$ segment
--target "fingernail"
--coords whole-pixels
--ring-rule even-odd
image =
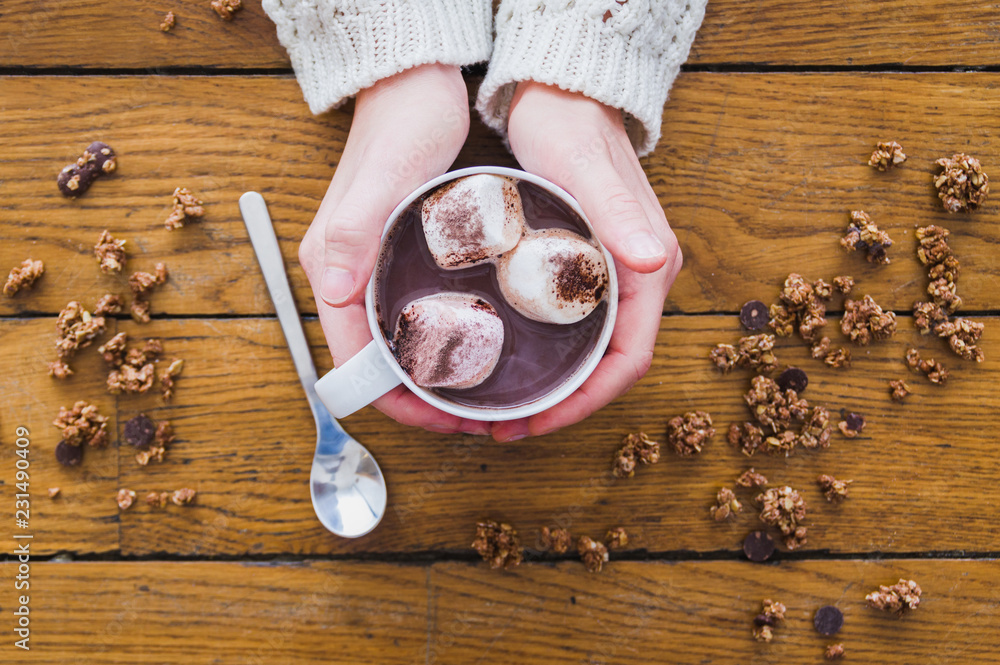
[[[354,289],[355,283],[354,277],[350,272],[337,268],[328,267],[323,272],[320,291],[322,297],[327,303],[335,305],[341,304],[348,299]]]
[[[650,232],[643,231],[634,234],[627,238],[625,243],[627,249],[632,256],[639,259],[647,259],[661,256],[665,254],[665,248],[658,238]]]
[[[526,438],[528,434],[517,434],[507,438],[502,442],[514,442]]]
[[[431,424],[426,426],[426,429],[437,433],[448,434],[455,433],[456,429],[452,426],[441,424]]]

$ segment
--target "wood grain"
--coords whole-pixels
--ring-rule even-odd
[[[943,5],[926,0],[868,0],[852,3],[850,11],[834,0],[792,4],[783,0],[712,0],[688,60],[696,64],[739,63],[804,66],[809,65],[835,66],[899,64],[908,66],[995,65],[1000,23],[993,6],[984,2]],[[143,68],[164,67],[289,68],[287,56],[277,40],[275,29],[257,2],[244,2],[245,9],[229,24],[219,19],[204,0],[178,0],[162,7],[137,0],[124,0],[110,4],[92,0],[71,0],[59,3],[34,3],[29,0],[9,0],[0,22],[0,63],[17,66]],[[167,35],[157,28],[168,7],[177,15],[177,27]]]
[[[999,74],[688,74],[680,78],[664,114],[664,141],[643,163],[684,251],[686,264],[666,303],[667,312],[732,312],[751,297],[771,302],[788,272],[799,271],[812,278],[849,274],[887,306],[904,311],[922,296],[927,282],[914,256],[913,227],[936,222],[953,229],[952,246],[964,265],[960,290],[970,311],[1000,308],[996,246],[1000,241],[1000,207],[992,200],[971,216],[945,214],[930,185],[933,159],[961,149],[979,157],[989,173],[1000,160],[1000,145],[991,118],[1000,99]],[[51,269],[32,292],[0,300],[0,313],[57,312],[71,297],[90,302],[123,282],[97,273],[92,245],[104,227],[131,241],[129,270],[146,269],[163,259],[171,270],[171,280],[153,296],[154,312],[176,315],[257,314],[272,311],[237,209],[238,195],[251,188],[263,192],[269,201],[300,311],[316,312],[311,293],[295,257],[298,241],[311,221],[339,156],[351,120],[346,110],[311,118],[292,79],[268,77],[10,77],[0,80],[0,138],[6,147],[0,166],[0,266],[13,266],[29,255],[45,260]],[[54,185],[55,173],[95,137],[109,141],[121,154],[120,172],[101,181],[77,201],[64,200]],[[865,209],[896,239],[891,266],[875,268],[836,244],[848,222],[848,210]],[[207,202],[205,219],[173,233],[162,228],[175,186],[189,186]],[[455,166],[513,162],[497,138],[477,123]],[[901,169],[884,175],[865,165],[875,140],[899,139],[910,158]]]
[[[707,514],[716,491],[752,464],[774,482],[800,488],[809,503],[809,551],[849,553],[944,551],[1000,552],[1000,530],[987,507],[1000,500],[1000,465],[988,433],[1000,427],[994,388],[1000,368],[1000,341],[988,330],[985,340],[986,362],[979,366],[954,358],[939,340],[920,337],[904,317],[896,339],[855,352],[854,368],[839,371],[821,367],[798,341],[783,340],[778,358],[806,368],[812,381],[805,395],[815,404],[860,411],[870,420],[863,437],[849,441],[837,434],[829,450],[799,453],[789,458],[744,457],[724,442],[729,423],[748,418],[742,397],[750,382],[747,372],[719,375],[706,356],[711,345],[739,337],[736,316],[664,317],[652,370],[632,391],[579,425],[542,438],[503,445],[468,435],[439,435],[399,425],[370,408],[346,420],[347,429],[374,452],[387,476],[390,504],[384,523],[371,535],[359,540],[338,539],[323,530],[313,516],[307,483],[315,437],[314,426],[276,320],[160,320],[143,327],[122,321],[120,327],[138,338],[154,335],[162,339],[168,356],[187,360],[172,403],[164,404],[158,395],[119,396],[117,419],[122,423],[140,412],[173,422],[178,436],[163,464],[139,467],[131,449],[121,448],[117,484],[139,494],[191,486],[199,492],[195,505],[157,509],[140,503],[119,516],[122,554],[187,556],[445,551],[467,552],[475,521],[489,516],[515,524],[533,549],[541,526],[560,524],[577,533],[601,534],[619,524],[632,532],[632,548],[641,552],[738,551],[745,533],[760,526],[751,507],[733,523],[716,524]],[[641,429],[662,441],[667,419],[694,408],[711,412],[719,432],[702,455],[683,459],[666,452],[659,466],[640,469],[633,480],[616,481],[609,476],[610,460],[623,434]],[[82,371],[65,385],[53,382],[33,361],[32,391],[16,394],[8,410],[38,433],[34,446],[44,457],[58,439],[44,428],[66,393],[101,400],[101,388],[92,382],[76,392]],[[906,370],[902,358],[911,343],[954,371],[947,387],[935,386]],[[838,507],[824,501],[814,481],[821,472],[854,479],[850,499]],[[68,531],[55,545],[39,537],[39,550],[90,548],[86,532]],[[902,406],[888,400],[887,379],[906,378],[915,393]],[[306,326],[321,373],[331,366],[317,324]],[[51,503],[52,534],[74,520],[70,504]],[[45,319],[7,324],[45,340],[52,322]],[[115,486],[110,479],[85,500],[111,508]]]
[[[577,662],[590,663],[821,662],[826,644],[843,641],[851,662],[892,662],[996,663],[994,637],[1000,629],[993,561],[888,559],[883,561],[813,561],[764,566],[737,562],[611,562],[602,574],[588,574],[579,563],[525,564],[510,572],[491,571],[483,564],[441,563],[415,567],[389,563],[323,562],[289,563],[192,562],[34,563],[31,570],[31,652],[16,652],[21,663],[63,663],[70,652],[78,663],[382,663]],[[899,620],[864,607],[864,594],[901,577],[914,578],[924,589],[920,608]],[[759,644],[749,636],[753,618],[765,597],[785,603],[788,617],[770,644]],[[823,638],[811,628],[813,612],[826,603],[836,605],[845,613],[845,626],[835,637]],[[11,583],[13,566],[5,566],[1,577]]]
[[[75,662],[108,664],[129,663],[273,663],[277,664],[334,662],[353,663],[412,663],[422,659],[427,645],[427,572],[417,567],[330,562],[274,564],[234,563],[101,562],[97,563],[33,563],[30,575],[31,651],[23,652],[7,643],[5,653],[23,663],[65,663],[70,653]],[[12,589],[15,566],[3,566],[3,581]]]

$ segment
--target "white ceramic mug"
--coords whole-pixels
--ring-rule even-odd
[[[375,281],[378,270],[374,271],[366,290],[366,312],[373,339],[365,348],[340,366],[330,371],[316,383],[315,388],[321,400],[335,418],[343,418],[362,408],[402,383],[425,402],[443,411],[460,417],[482,421],[498,421],[518,419],[539,413],[559,403],[579,387],[593,371],[603,356],[611,337],[617,313],[618,285],[612,256],[597,239],[592,226],[577,202],[565,190],[538,176],[515,169],[483,166],[463,169],[444,174],[426,183],[410,194],[394,209],[385,226],[382,237],[384,243],[397,218],[420,196],[446,182],[474,174],[494,174],[528,182],[552,194],[574,211],[586,224],[605,257],[609,273],[607,296],[608,305],[599,337],[596,344],[574,373],[548,393],[528,403],[509,407],[476,407],[457,403],[415,384],[397,362],[380,328],[375,309]]]

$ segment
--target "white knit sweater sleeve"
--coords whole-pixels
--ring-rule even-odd
[[[629,138],[640,156],[652,151],[659,139],[662,112],[670,87],[687,55],[703,18],[707,0],[503,0],[496,18],[496,37],[489,69],[479,91],[476,106],[486,124],[502,134],[506,132],[508,113],[516,82],[530,80],[581,93],[604,104],[624,111]]]
[[[313,113],[321,113],[342,104],[346,99],[379,80],[419,65],[431,63],[466,65],[489,60],[492,44],[492,12],[490,0],[262,0],[263,8],[276,25],[278,38],[287,51],[305,98]]]

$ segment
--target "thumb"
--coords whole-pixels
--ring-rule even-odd
[[[376,196],[367,186],[355,182],[332,212],[325,225],[324,244],[324,261],[321,276],[320,295],[327,304],[338,307],[359,302],[363,299],[366,285],[374,268],[383,227],[391,212],[397,203],[385,191]]]
[[[598,237],[616,259],[630,269],[642,273],[655,272],[665,264],[668,252],[652,226],[643,205],[610,163],[601,161],[587,164],[585,173],[576,173],[572,179],[574,186],[570,191],[578,201],[594,227]]]

